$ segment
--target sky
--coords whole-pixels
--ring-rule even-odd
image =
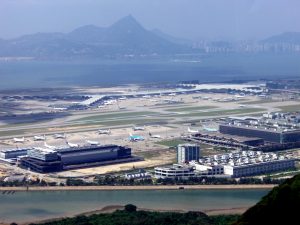
[[[0,38],[8,39],[31,33],[44,32],[69,32],[81,26],[91,24],[104,27],[112,24],[121,18],[130,14],[134,17],[147,29],[152,29],[156,28],[172,36],[195,40],[207,39],[214,40],[242,40],[261,39],[284,32],[294,31],[300,32],[300,0],[0,0]]]

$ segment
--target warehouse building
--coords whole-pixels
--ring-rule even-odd
[[[30,169],[34,171],[43,173],[50,172],[72,169],[111,164],[117,163],[138,161],[142,159],[140,158],[131,156],[131,148],[115,145],[93,145],[89,146],[62,148],[54,150],[38,148],[28,151],[28,156],[21,159],[20,162],[20,166],[26,168]]]
[[[233,124],[223,124],[219,125],[219,131],[224,134],[236,135],[248,137],[256,137],[261,138],[268,142],[279,143],[281,144],[293,142],[299,142],[300,140],[300,130],[292,130],[284,129],[286,130],[276,129],[277,128],[270,129],[266,127],[237,125]]]
[[[191,162],[190,165],[194,166],[195,170],[200,172],[203,175],[218,175],[222,174],[233,177],[241,177],[258,175],[262,174],[266,174],[274,172],[282,171],[295,168],[295,163],[296,159],[282,155],[279,155],[275,153],[264,153],[257,151],[242,151],[240,154],[239,152],[233,153],[223,154],[210,156],[202,158],[197,162]]]
[[[21,149],[9,149],[0,151],[0,158],[3,159],[17,159],[18,157],[27,155],[27,150],[29,150],[29,148],[23,148]]]
[[[251,164],[231,165],[225,165],[224,168],[224,174],[229,175],[232,177],[242,177],[256,175],[265,174],[280,171],[282,171],[295,168],[295,160],[293,159],[283,159],[281,160],[271,161],[256,163]]]
[[[230,117],[226,120],[224,124],[219,125],[219,131],[224,134],[234,135],[248,137],[253,137],[262,138],[264,141],[272,143],[283,144],[300,142],[300,112],[286,113],[277,112],[275,113],[268,113],[264,114],[260,117]]]

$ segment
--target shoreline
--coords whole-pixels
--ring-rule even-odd
[[[54,218],[43,219],[29,222],[18,223],[21,225],[28,225],[32,223],[42,223],[53,222],[61,220],[67,218],[72,218],[78,216],[88,216],[100,214],[107,214],[112,213],[118,210],[124,210],[124,206],[120,205],[109,205],[99,209],[73,214],[67,214],[63,216]],[[199,212],[202,212],[209,216],[228,215],[234,215],[236,214],[241,215],[251,207],[239,207],[235,208],[227,208],[209,209],[205,209]],[[182,213],[186,213],[189,211],[187,210],[175,210],[159,209],[143,208],[139,208],[138,206],[137,210],[139,211],[158,212],[169,212]]]
[[[40,187],[36,186],[30,187],[0,187],[0,191],[116,191],[121,190],[119,191],[128,190],[225,190],[256,189],[271,189],[277,186],[276,184],[251,184],[247,185],[162,185],[140,186],[50,186]]]

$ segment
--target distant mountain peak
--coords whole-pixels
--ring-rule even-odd
[[[143,26],[130,14],[122,18],[115,23],[110,27],[114,28],[118,28],[117,29],[121,28],[125,29],[123,28],[130,29],[142,29],[144,30]]]
[[[39,34],[31,35],[13,40],[9,40],[5,42],[1,42],[0,56],[19,56],[50,57],[71,57],[110,57],[116,55],[121,55],[134,54],[138,55],[145,54],[169,54],[185,52],[191,52],[190,48],[181,45],[168,40],[144,28],[131,14],[122,18],[111,26],[105,27],[99,27],[92,25],[88,25],[80,27],[66,34],[59,33]]]

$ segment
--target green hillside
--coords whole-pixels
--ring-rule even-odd
[[[263,224],[267,225],[272,224],[281,224],[286,225],[300,224],[300,218],[298,214],[300,211],[300,174],[290,179],[289,179],[279,186],[275,188],[259,202],[254,206],[245,212],[240,218],[234,225],[258,225]]]

